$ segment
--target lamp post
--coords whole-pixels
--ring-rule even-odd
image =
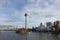
[[[25,13],[25,28],[27,28],[27,13]]]

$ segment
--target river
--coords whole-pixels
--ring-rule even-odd
[[[0,31],[0,40],[60,40],[60,37],[56,36],[57,35],[53,35],[50,33],[44,33],[34,32],[30,32],[26,35],[18,34],[20,33],[15,33],[15,31]]]

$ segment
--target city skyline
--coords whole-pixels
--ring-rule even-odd
[[[20,27],[24,27],[25,24],[23,23],[25,23],[24,20],[25,19],[24,14],[27,13],[28,15],[28,26],[30,27],[39,25],[41,22],[44,23],[49,22],[53,22],[57,20],[60,20],[60,13],[59,15],[60,11],[60,0],[0,0],[0,25],[16,25],[14,26],[18,25]]]

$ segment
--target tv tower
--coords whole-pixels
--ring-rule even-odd
[[[27,28],[27,13],[25,13],[25,28]]]

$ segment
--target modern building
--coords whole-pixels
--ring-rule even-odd
[[[45,25],[42,24],[44,23],[40,23],[40,24],[37,28],[36,30],[44,30],[45,29]]]
[[[52,27],[52,23],[51,22],[47,22],[46,24],[46,28],[49,30],[52,30],[50,28]]]
[[[46,25],[46,27],[51,27],[52,25],[52,23],[51,22],[47,22]]]
[[[60,30],[60,21],[58,21],[54,22],[54,25],[52,26],[52,30]]]

